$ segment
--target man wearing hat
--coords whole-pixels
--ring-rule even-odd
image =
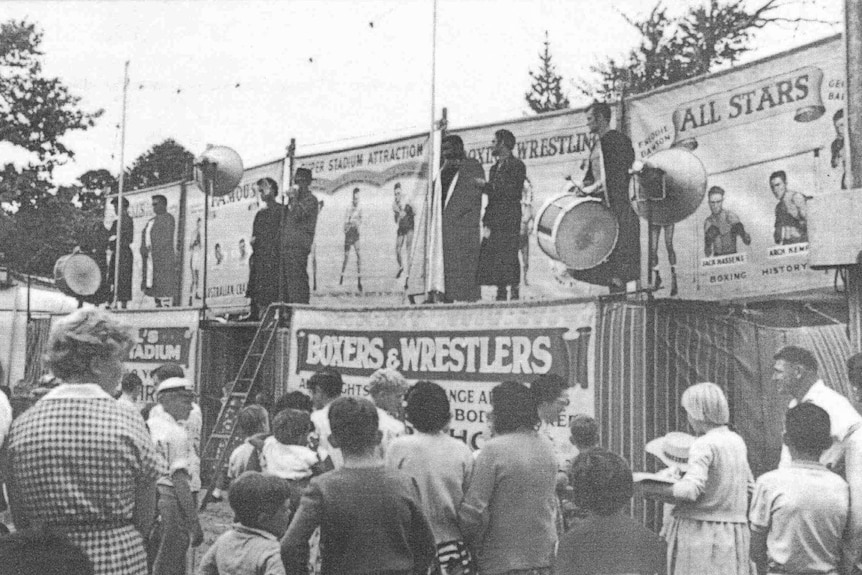
[[[153,442],[167,464],[168,473],[157,480],[159,522],[150,542],[150,557],[153,575],[186,575],[186,554],[190,545],[197,546],[203,541],[203,533],[197,514],[197,507],[193,493],[201,486],[193,484],[192,465],[194,450],[187,431],[180,422],[188,419],[192,409],[194,394],[192,383],[185,378],[171,377],[160,382],[156,390],[156,398],[162,409],[152,411],[148,423]]]
[[[309,189],[312,178],[311,170],[304,168],[297,168],[294,178],[295,186],[289,187],[286,207],[283,220],[282,247],[284,301],[288,303],[309,303],[310,294],[308,272],[308,258],[314,238],[318,213],[318,202]]]

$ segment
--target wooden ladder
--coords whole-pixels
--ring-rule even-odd
[[[216,422],[203,450],[201,458],[201,472],[209,474],[210,480],[204,496],[200,503],[200,509],[204,509],[212,499],[212,495],[225,471],[230,455],[244,440],[237,432],[237,420],[241,410],[252,403],[255,394],[261,387],[260,381],[261,369],[265,358],[272,346],[279,328],[288,316],[290,309],[286,304],[274,303],[267,308],[237,375],[231,386],[227,400],[222,407]]]

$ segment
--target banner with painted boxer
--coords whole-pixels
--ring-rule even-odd
[[[552,428],[557,440],[568,444],[570,417],[577,413],[592,415],[594,411],[594,338],[596,307],[594,302],[567,300],[540,306],[524,304],[492,309],[488,306],[452,306],[425,308],[297,309],[291,321],[288,390],[305,389],[308,378],[319,369],[334,368],[343,375],[346,395],[365,396],[367,379],[375,370],[385,367],[397,369],[410,381],[431,380],[447,389],[452,406],[451,434],[477,450],[489,433],[490,391],[495,385],[508,380],[529,382],[544,374],[556,374],[568,381],[570,403]]]
[[[390,305],[401,305],[405,298],[404,282],[409,275],[417,293],[422,291],[422,267],[420,262],[424,256],[425,239],[418,227],[418,219],[427,192],[427,134],[316,155],[301,155],[296,160],[296,167],[311,169],[313,178],[310,188],[319,201],[319,208],[314,241],[309,259],[309,279],[312,303],[326,303],[332,305],[353,305],[359,300]]]
[[[660,296],[677,295],[682,298],[715,300],[778,294],[831,286],[834,273],[808,267],[807,200],[842,188],[844,181],[844,51],[841,39],[836,37],[783,54],[629,100],[627,104],[636,159],[646,159],[658,151],[677,146],[689,150],[702,161],[708,175],[706,198],[694,214],[674,225],[653,228],[652,242],[646,226],[642,226],[642,247],[651,244],[650,258],[662,281]],[[678,292],[668,294],[675,275]]]

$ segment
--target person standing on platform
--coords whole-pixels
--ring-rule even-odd
[[[142,278],[142,289],[146,295],[154,298],[156,307],[163,307],[166,303],[173,306],[173,299],[176,294],[176,284],[177,276],[176,257],[174,245],[175,223],[174,216],[167,211],[167,198],[162,195],[153,195],[152,200],[152,207],[155,215],[147,223],[142,233],[140,251],[143,269]]]
[[[282,219],[284,215],[284,206],[278,203],[278,183],[271,178],[262,178],[255,183],[257,190],[265,206],[255,214],[250,242],[252,247],[248,287],[246,295],[251,299],[250,319],[258,319],[271,303],[279,301],[279,285],[281,258],[281,239]]]
[[[518,256],[521,219],[521,201],[526,173],[525,164],[513,155],[516,139],[510,130],[501,129],[496,132],[493,143],[493,153],[498,160],[490,169],[488,180],[484,188],[488,201],[482,221],[483,227],[478,276],[480,285],[497,286],[496,301],[519,300],[520,266]]]
[[[604,265],[607,269],[609,280],[607,284],[612,293],[624,293],[628,281],[637,280],[640,276],[640,221],[630,202],[628,193],[629,171],[634,161],[634,152],[630,138],[618,131],[610,128],[611,107],[605,102],[595,102],[586,110],[586,120],[590,133],[598,137],[598,143],[591,151],[588,168],[582,187],[576,191],[578,195],[599,197],[617,219],[619,231],[618,240],[615,248]]]
[[[283,220],[282,245],[284,302],[308,304],[310,297],[308,269],[308,259],[314,239],[319,206],[318,201],[309,189],[312,179],[312,171],[306,168],[297,168],[294,178],[295,186],[288,189],[288,200]]]
[[[482,193],[485,183],[484,170],[478,160],[466,157],[462,138],[456,135],[447,135],[442,139],[441,150],[443,161],[439,176],[442,196],[442,241],[445,299],[449,301],[476,301],[480,299],[480,288],[477,280],[480,246],[480,225]]]
[[[111,226],[109,233],[109,249],[113,251],[108,267],[108,277],[111,289],[116,289],[116,300],[121,308],[125,309],[132,296],[133,253],[131,247],[134,237],[134,223],[129,213],[130,202],[123,197],[121,212],[117,210],[118,199],[114,198],[111,202],[118,214]],[[117,247],[116,243],[118,230],[118,221],[120,222],[119,261],[119,268],[118,281],[114,280],[117,269]]]

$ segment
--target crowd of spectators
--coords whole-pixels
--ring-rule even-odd
[[[204,575],[357,574],[469,575],[634,574],[813,574],[858,575],[862,533],[862,418],[852,402],[819,379],[814,355],[798,347],[784,347],[775,355],[773,381],[791,400],[786,413],[782,465],[754,480],[744,439],[732,430],[728,400],[722,387],[707,382],[690,385],[679,399],[693,437],[671,449],[680,429],[654,442],[669,473],[634,474],[624,458],[602,447],[598,421],[585,413],[560,417],[569,405],[569,383],[552,373],[527,381],[504,381],[490,390],[490,434],[475,453],[449,433],[452,408],[447,390],[431,381],[408,382],[394,369],[380,369],[367,379],[368,398],[342,394],[344,383],[338,371],[324,370],[311,376],[302,390],[281,395],[270,408],[249,404],[238,413],[237,430],[245,440],[230,456],[221,482],[236,522],[209,547],[196,571]],[[122,371],[134,335],[106,310],[82,309],[54,323],[45,357],[54,381],[31,407],[14,415],[5,394],[0,393],[0,440],[4,445],[2,474],[15,532],[0,536],[0,573],[186,574],[188,549],[200,544],[204,535],[199,517],[201,417],[193,384],[178,365],[168,363],[154,371],[156,404],[143,408],[136,402],[142,380]],[[630,517],[631,500],[635,494],[667,503],[670,510],[659,534]],[[862,357],[849,361],[851,382],[862,384]],[[570,429],[565,441],[560,441],[561,422]]]

